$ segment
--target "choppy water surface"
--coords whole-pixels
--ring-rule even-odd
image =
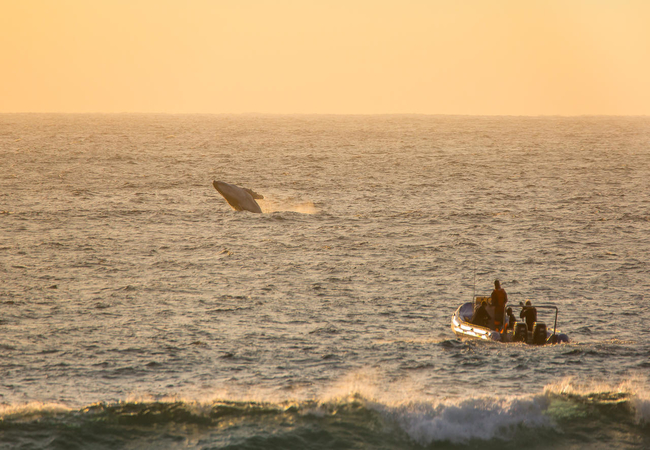
[[[0,448],[512,448],[650,448],[650,316],[648,312],[650,229],[650,118],[518,118],[398,116],[288,116],[0,115]],[[511,301],[554,302],[560,309],[559,326],[572,343],[548,348],[469,342],[456,339],[449,327],[451,313],[476,292],[489,293],[494,279],[500,279]],[[233,211],[211,185],[213,178],[251,188],[263,194],[262,215]]]

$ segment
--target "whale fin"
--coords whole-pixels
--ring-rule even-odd
[[[242,188],[246,191],[255,199],[264,199],[264,196],[258,193],[257,193],[251,189],[247,188]]]

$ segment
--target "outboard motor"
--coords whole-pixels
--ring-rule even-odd
[[[527,342],[527,334],[528,332],[526,323],[516,323],[515,326],[512,340],[514,341],[512,342]]]
[[[535,345],[545,345],[547,338],[547,329],[545,323],[535,322],[533,330],[533,336],[532,343]]]

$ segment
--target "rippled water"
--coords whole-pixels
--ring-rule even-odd
[[[650,355],[648,310],[650,230],[650,118],[563,118],[380,116],[0,115],[0,415],[0,447],[108,448],[139,447],[226,448],[521,448],[522,443],[537,442],[538,448],[650,448]],[[499,277],[513,304],[526,299],[555,303],[560,309],[559,326],[572,343],[546,348],[458,341],[449,327],[452,312],[476,293],[489,293],[494,279]],[[214,178],[262,192],[262,215],[234,211],[211,185]]]

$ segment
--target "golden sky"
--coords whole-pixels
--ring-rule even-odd
[[[518,115],[650,115],[650,0],[20,0],[0,0],[0,112],[322,113],[363,114],[392,113]]]

